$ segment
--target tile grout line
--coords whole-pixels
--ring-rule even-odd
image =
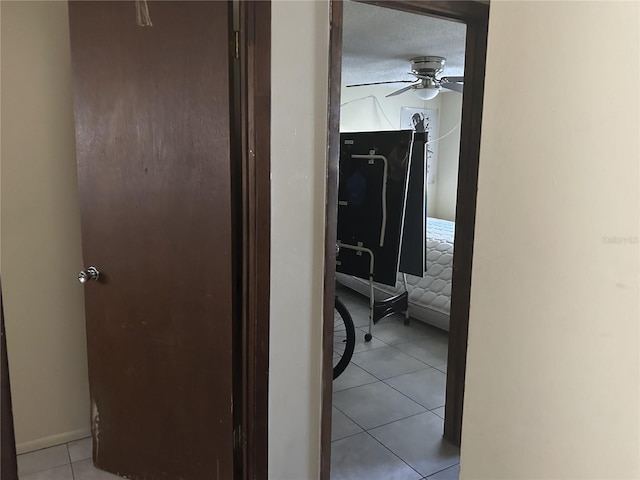
[[[426,410],[430,412],[435,409],[440,408],[445,405],[440,405],[436,407],[432,408],[430,408],[425,405],[421,403],[417,400],[402,392],[386,382],[385,380],[381,380],[384,383],[397,392],[416,403],[426,409]],[[414,372],[408,372],[410,373],[414,373],[423,371],[428,369],[421,369],[423,370],[418,370]],[[390,377],[386,380],[389,380],[403,375],[399,375],[395,377]],[[436,368],[430,367],[431,368],[435,370],[437,370]],[[446,384],[445,386],[445,395],[446,393]]]
[[[415,469],[398,455],[385,445],[368,431],[366,431],[366,433],[384,448],[394,455],[397,458],[403,463],[409,467],[409,468],[420,476],[423,475]]]
[[[358,432],[341,437],[334,440],[331,440],[331,444],[333,445],[333,443],[358,435],[362,433],[366,433],[367,432],[363,430],[363,431]]]
[[[374,374],[367,370],[362,366],[354,362],[354,364],[363,370],[376,378],[381,381],[385,380],[383,379],[378,377]],[[424,368],[421,368],[414,370],[390,377],[386,377],[389,378],[394,378],[394,377],[410,373],[424,369]],[[425,368],[431,368],[435,368],[418,359],[414,357],[411,358],[413,358],[424,365],[425,365]],[[399,352],[409,356],[411,355],[409,355],[396,348],[392,345],[389,345],[389,347],[394,348],[399,351]],[[382,348],[386,348],[387,347],[381,347],[381,348],[375,349],[373,350],[379,350]],[[365,352],[358,352],[361,353],[367,353]],[[355,352],[354,355],[356,355]]]
[[[390,425],[390,424],[394,423],[414,417],[420,415],[424,414],[429,412],[423,411],[425,412],[420,412],[413,414],[407,416],[402,418],[373,427],[367,430],[364,430],[368,433],[371,430],[379,428]]]
[[[371,430],[392,424],[393,423],[426,413],[428,412],[420,412],[413,414],[379,425],[372,427],[368,429],[365,428],[339,408],[334,406],[337,410],[344,414],[346,417],[363,430],[363,432],[357,432],[360,433],[367,432],[367,433]],[[351,436],[353,435],[348,435]],[[346,438],[348,437],[343,437]]]
[[[453,468],[458,465],[459,465],[459,462],[455,464],[451,466],[450,466],[438,471],[425,476],[423,480],[428,478],[429,477],[436,475],[442,472],[451,468]]]
[[[367,370],[362,366],[357,364],[354,365],[356,365],[374,377],[379,381],[385,382],[384,381],[386,380],[408,374],[413,373],[420,371],[425,370],[429,368],[434,368],[427,365],[422,362],[420,362],[424,364],[424,367],[421,367],[415,370],[411,370],[404,373],[383,378],[378,377],[374,374]]]
[[[362,431],[354,433],[355,434],[348,435],[339,439],[333,440],[331,440],[331,445],[335,441],[341,440],[345,438],[349,438],[350,437],[367,431],[360,425],[356,422],[344,412],[340,409],[334,405],[331,406],[341,413],[361,429]],[[332,430],[333,432],[333,427]]]
[[[379,381],[380,380],[378,377],[367,370],[360,365],[354,362],[353,361],[353,356],[349,363],[351,364],[352,363],[367,373],[375,378]],[[353,355],[356,355],[355,352]],[[378,350],[380,349],[375,349]],[[362,353],[364,352],[359,352]],[[372,381],[371,383],[373,383]]]
[[[432,413],[440,418],[444,421],[444,416],[441,416],[434,412],[436,411],[433,410],[439,409],[444,407],[444,404],[443,406],[437,407],[428,411],[431,413]]]
[[[367,431],[365,428],[353,419],[338,407],[334,406],[334,407],[360,428],[361,428],[363,432],[359,432],[357,433],[362,433]]]
[[[71,442],[69,442],[65,444],[65,445],[67,449],[67,452],[69,460],[69,465],[70,467],[72,480],[75,480],[75,475],[73,467],[73,465],[69,449],[69,443]]]
[[[333,389],[332,395],[333,397],[333,394],[338,393],[356,388],[374,383],[381,381],[381,380],[374,376],[375,380],[361,384],[345,388],[337,391]],[[373,376],[373,375],[366,371],[367,370],[361,369],[367,373]],[[357,365],[355,365],[359,368],[362,368]]]
[[[408,341],[410,342],[404,342],[389,346],[394,346],[396,349],[417,360],[420,361],[425,364],[437,369],[437,366],[431,365],[415,356],[398,348],[396,345],[401,345],[410,344],[418,348],[420,348],[424,350],[428,350],[427,349],[413,342]],[[448,365],[447,364],[446,360],[444,364],[439,364],[439,366],[446,365]],[[447,373],[445,372],[441,372],[445,374]]]
[[[381,346],[375,347],[362,350],[356,352],[354,348],[354,350],[353,354],[364,353],[370,351],[376,350],[390,346],[392,345],[390,345],[376,337],[372,335],[373,338],[384,344]],[[365,344],[367,343],[369,342],[365,342]],[[367,332],[362,332],[365,333]]]

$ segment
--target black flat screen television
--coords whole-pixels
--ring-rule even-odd
[[[340,272],[362,278],[368,279],[372,268],[374,281],[395,286],[398,271],[422,276],[424,271],[426,210],[425,180],[426,168],[425,146],[426,134],[416,133],[410,130],[394,131],[342,133],[339,169],[338,212],[337,238],[341,247],[337,258],[336,269]]]

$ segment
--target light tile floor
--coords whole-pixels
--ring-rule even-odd
[[[91,437],[81,440],[24,454],[18,455],[18,472],[20,480],[121,480],[121,477],[96,469],[92,462],[92,448]]]
[[[337,294],[350,311],[357,329],[357,340],[352,361],[342,375],[334,381],[332,436],[331,480],[362,480],[366,479],[405,480],[457,480],[459,476],[459,449],[442,438],[444,412],[448,337],[447,333],[414,320],[406,327],[400,314],[383,320],[373,327],[373,340],[365,344],[363,338],[368,329],[368,302],[363,296],[338,285]]]

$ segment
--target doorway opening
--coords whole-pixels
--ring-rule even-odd
[[[327,191],[323,417],[322,430],[322,478],[342,478],[343,474],[391,475],[388,467],[421,478],[440,473],[457,477],[458,449],[460,444],[473,236],[489,4],[476,2],[334,2],[332,6],[328,187]],[[351,170],[343,168],[340,132],[375,132],[416,128],[416,123],[427,126],[428,135],[425,147],[424,204],[425,259],[423,276],[406,277],[397,269],[391,281],[376,281],[372,290],[366,275],[350,273],[337,254],[339,274],[335,278],[336,258],[335,245],[347,243],[336,234],[340,229],[340,209],[345,206],[344,183]],[[334,293],[348,306],[354,320],[356,336],[354,355],[342,376],[331,382],[333,357]],[[401,312],[381,320],[369,331],[370,297],[383,298],[409,290],[408,323]],[[446,58],[445,67],[429,79],[410,60],[425,56]],[[427,102],[427,87],[433,87],[434,78],[440,92]],[[352,458],[361,458],[363,465],[353,465]],[[461,84],[453,77],[464,77],[464,91]],[[401,216],[409,210],[405,202]],[[394,255],[402,257],[402,247]],[[446,77],[452,78],[450,90]]]

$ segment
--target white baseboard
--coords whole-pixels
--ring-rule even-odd
[[[91,432],[89,428],[84,428],[76,430],[28,441],[16,444],[16,448],[17,454],[21,454],[29,452],[63,444],[77,440],[89,437],[91,436]]]

